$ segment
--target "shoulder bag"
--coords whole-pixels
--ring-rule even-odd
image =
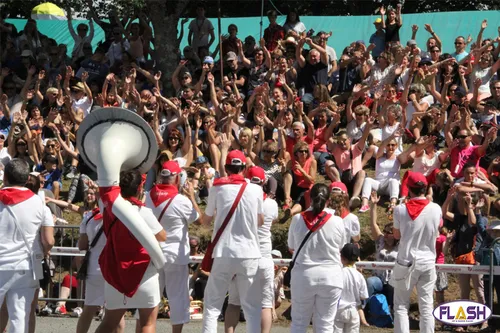
[[[290,288],[291,283],[291,273],[297,258],[301,250],[317,226],[320,225],[324,218],[328,215],[327,212],[323,212],[322,216],[320,217],[312,229],[306,234],[299,247],[296,253],[295,254],[294,258],[290,263],[288,268],[284,275],[283,282],[284,287]]]
[[[91,243],[85,254],[85,256],[78,271],[76,276],[78,280],[84,281],[87,277],[87,273],[89,260],[90,258],[91,250],[97,243],[104,230],[104,223],[103,223]],[[94,216],[98,214],[100,212],[96,212],[88,219],[86,223],[88,224],[90,220],[94,218]],[[111,226],[116,222],[117,218],[114,218],[116,219],[112,222]]]
[[[218,231],[213,241],[209,243],[207,249],[200,266],[201,270],[206,272],[210,272],[214,261],[212,257],[214,248],[217,243],[235,211],[240,200],[247,185],[246,182],[242,184],[233,204],[231,207],[229,212]]]

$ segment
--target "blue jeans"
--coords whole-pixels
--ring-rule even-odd
[[[331,154],[328,152],[314,152],[314,156],[318,163],[318,168],[317,166],[318,171],[321,175],[325,175],[325,164],[327,160],[331,160]]]
[[[394,288],[388,284],[384,284],[380,277],[376,276],[372,276],[372,277],[367,278],[367,288],[369,297],[375,294],[380,293],[384,294],[386,296],[387,300],[388,303],[391,308],[393,307],[393,302]]]

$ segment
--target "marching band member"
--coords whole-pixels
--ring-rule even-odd
[[[103,320],[96,331],[98,333],[107,333],[116,329],[127,309],[139,309],[139,325],[142,332],[155,332],[158,307],[161,299],[158,272],[152,262],[149,254],[123,223],[110,212],[110,208],[105,208],[103,213],[104,221],[104,231],[107,241],[99,259],[101,271],[106,281],[105,286],[105,295],[106,311]],[[120,192],[123,198],[130,202],[144,220],[159,242],[164,242],[166,238],[166,232],[158,222],[151,209],[144,207],[143,203],[138,199],[142,193],[142,178],[139,170],[135,169],[120,173]],[[109,196],[117,195],[113,189],[107,192],[100,188],[102,202],[109,202]]]
[[[160,292],[165,288],[169,303],[171,324],[173,333],[181,333],[184,324],[188,323],[190,318],[189,279],[189,258],[190,250],[188,230],[188,225],[194,222],[198,224],[201,214],[196,202],[192,185],[188,181],[182,190],[186,195],[179,195],[180,176],[182,169],[176,161],[168,161],[163,164],[160,173],[160,183],[154,186],[146,196],[145,205],[151,209],[166,232],[168,236],[165,242],[160,243],[167,262],[160,274]]]
[[[329,187],[323,184],[315,184],[311,190],[311,208],[293,217],[288,234],[288,246],[290,251],[294,253],[295,264],[291,273],[292,317],[291,333],[305,333],[312,319],[314,332],[333,332],[336,313],[343,286],[343,277],[340,251],[345,243],[345,230],[343,221],[340,217],[332,215],[330,210],[325,210],[326,204],[329,198]],[[310,237],[304,242],[306,235],[311,232]],[[297,251],[304,244],[299,253],[293,251]]]
[[[264,211],[264,223],[258,230],[260,249],[262,257],[259,262],[258,278],[260,279],[262,298],[262,312],[261,327],[262,333],[269,333],[272,325],[272,311],[274,307],[274,264],[271,253],[272,249],[271,232],[271,227],[278,217],[278,206],[275,200],[269,197],[264,193],[263,209]],[[233,280],[229,289],[229,300],[225,315],[225,333],[233,333],[239,320],[240,308],[240,299],[237,287]],[[264,185],[266,178],[264,169],[257,166],[252,166],[247,170],[246,177],[252,183],[262,186]]]
[[[261,293],[258,275],[259,260],[261,257],[258,238],[258,227],[264,223],[263,208],[263,191],[261,187],[255,184],[247,184],[244,175],[246,158],[243,152],[236,149],[228,153],[225,163],[225,170],[228,176],[215,180],[213,185],[210,189],[207,206],[202,220],[204,225],[208,225],[215,218],[212,241],[218,240],[213,246],[213,254],[206,253],[208,259],[213,258],[213,267],[210,274],[204,296],[203,333],[217,333],[217,319],[220,313],[229,285],[234,276],[247,324],[247,333],[261,333]]]
[[[39,288],[39,281],[43,276],[41,265],[41,260],[50,250],[54,244],[53,228],[54,224],[52,216],[48,214],[45,205],[41,198],[25,187],[29,176],[29,168],[28,163],[20,159],[13,159],[4,168],[4,188],[0,190],[0,235],[2,235],[2,242],[0,242],[0,306],[5,299],[10,320],[9,333],[27,333],[29,329],[29,322],[32,302],[37,288]]]
[[[415,285],[417,290],[420,315],[420,332],[429,333],[434,332],[435,322],[432,312],[434,304],[433,295],[436,278],[436,270],[435,266],[436,250],[435,245],[442,214],[441,206],[427,200],[425,196],[427,191],[428,183],[426,178],[423,174],[409,171],[408,176],[409,201],[396,207],[394,211],[394,224],[393,231],[395,239],[400,239],[398,255],[391,279],[391,283],[394,287],[394,311],[395,315],[394,332],[399,333],[405,333],[410,331],[409,325],[408,312],[410,305],[410,297]],[[405,281],[406,274],[410,274],[409,281]]]

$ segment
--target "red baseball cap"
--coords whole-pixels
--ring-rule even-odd
[[[411,188],[419,188],[426,187],[428,186],[428,182],[425,176],[421,173],[410,171],[408,171],[407,186]]]
[[[168,161],[162,164],[162,169],[160,173],[160,175],[164,177],[168,177],[174,175],[176,175],[182,172],[182,170],[179,165],[177,161]]]
[[[265,172],[263,171],[265,170],[260,167],[256,166],[253,166],[248,169],[246,174],[246,178],[250,180],[251,183],[259,184],[259,185],[264,183],[266,179]]]
[[[245,165],[246,163],[246,158],[243,152],[239,150],[233,150],[228,153],[228,154],[226,158],[226,165],[233,165],[238,166]]]
[[[344,193],[348,193],[347,188],[345,184],[341,182],[332,182],[330,185],[330,189],[331,191],[335,190],[339,190]]]

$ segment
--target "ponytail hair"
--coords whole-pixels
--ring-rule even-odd
[[[312,212],[316,215],[317,215],[323,211],[329,198],[330,192],[329,187],[324,184],[318,183],[312,187],[310,194]]]

